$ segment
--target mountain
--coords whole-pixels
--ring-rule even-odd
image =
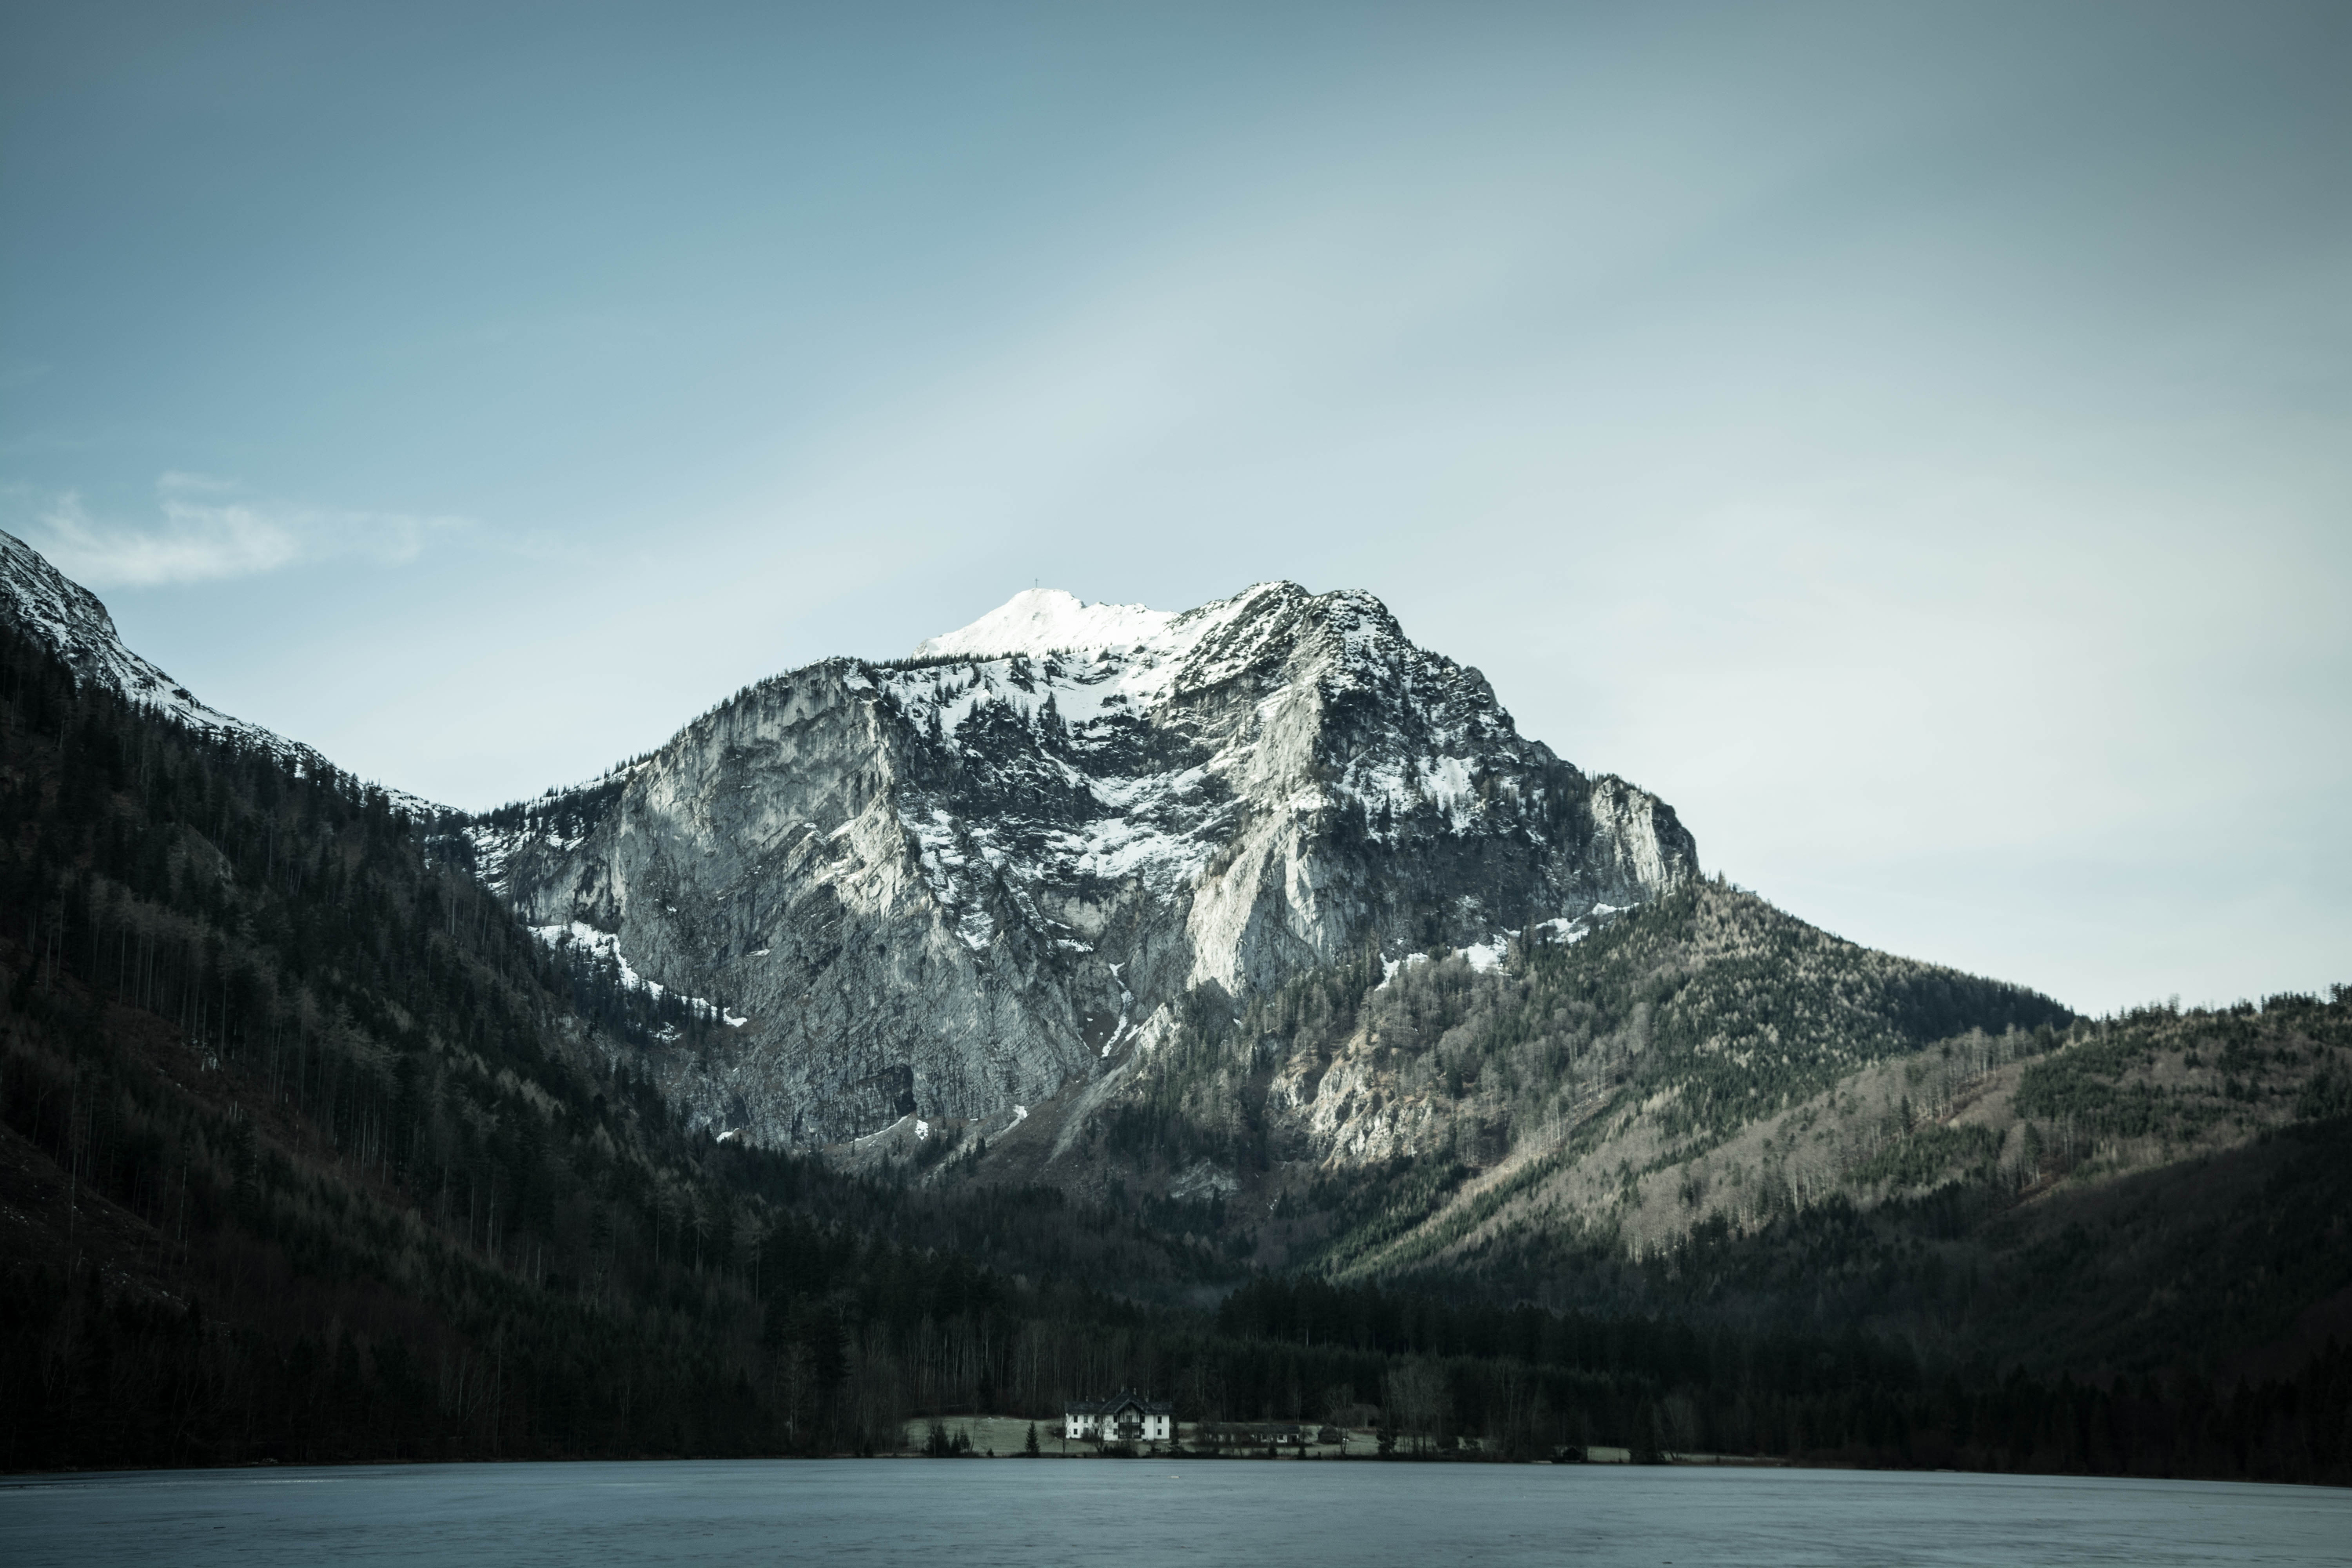
[[[586,786],[473,819],[465,834],[482,872],[551,940],[606,943],[639,973],[720,1004],[744,1021],[713,1051],[658,1067],[666,1089],[696,1119],[776,1146],[822,1146],[931,1120],[1020,1121],[1031,1109],[1169,1032],[1188,998],[1255,996],[1321,966],[1437,949],[1499,952],[1515,931],[1575,922],[1659,897],[1699,875],[1696,845],[1669,805],[1615,776],[1590,776],[1520,734],[1480,673],[1415,646],[1371,595],[1276,583],[1178,615],[1032,591],[897,662],[832,659],[759,683],[701,716],[656,752]]]
[[[277,754],[309,760],[316,755],[268,731],[209,708],[173,678],[123,643],[105,605],[92,593],[61,574],[36,550],[14,536],[0,531],[0,620],[35,644],[53,651],[79,681],[89,682],[201,732],[255,742]]]
[[[1240,1261],[1367,1276],[1459,1268],[1500,1233],[1606,1235],[1637,1254],[1672,1244],[1714,1210],[1669,1196],[1722,1145],[1881,1062],[1965,1036],[2011,1040],[2072,1021],[2064,1006],[2024,989],[1856,946],[1701,875],[1695,843],[1667,805],[1614,776],[1591,777],[1518,733],[1481,675],[1413,645],[1376,598],[1274,584],[1173,615],[1034,590],[894,663],[834,659],[761,682],[702,715],[663,748],[589,784],[467,821],[458,844],[547,942],[606,956],[629,979],[696,995],[725,1025],[691,1049],[651,1048],[641,1065],[689,1122],[772,1147],[824,1148],[836,1165],[938,1183],[1036,1184],[1150,1215]],[[1761,1159],[1748,1196],[1804,1185],[1804,1165]]]
[[[336,770],[315,749],[209,707],[177,680],[123,643],[105,605],[89,591],[59,573],[40,552],[15,536],[0,531],[0,624],[57,657],[79,683],[113,693],[132,705],[201,735],[258,750],[304,775],[332,775]],[[445,809],[402,791],[385,792],[403,809],[421,817]]]
[[[2027,991],[1845,943],[1718,879],[1612,872],[1606,835],[1543,831],[1546,888],[1570,896],[1515,917],[1371,885],[1362,945],[1258,982],[1196,942],[1164,1001],[1045,1100],[973,1119],[911,1117],[812,1157],[760,1147],[658,1086],[718,1079],[761,1021],[696,1000],[610,928],[526,926],[468,862],[568,854],[592,838],[659,759],[488,821],[412,815],[383,791],[155,697],[101,619],[18,563],[0,653],[0,1468],[488,1457],[874,1451],[905,1445],[908,1416],[963,1409],[1041,1418],[1108,1385],[1151,1385],[1187,1419],[1376,1423],[1403,1456],[1523,1458],[1603,1445],[1902,1465],[2339,1481],[2351,1478],[2352,993],[2089,1021]],[[1014,853],[1037,815],[982,808],[1057,754],[1043,743],[961,752],[967,841],[999,854],[988,912],[1053,881]],[[1467,851],[1392,807],[1308,867],[1435,883]],[[1196,832],[1271,854],[1170,785],[1172,804],[1105,832]],[[1118,611],[1111,666],[1186,636],[1185,619]],[[970,680],[971,653],[934,645],[911,671]],[[1363,733],[1422,721],[1431,702],[1370,710]],[[1200,721],[1191,740],[1214,760],[1237,755]],[[911,667],[863,667],[878,690]]]

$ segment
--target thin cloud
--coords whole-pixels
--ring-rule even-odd
[[[461,524],[459,519],[381,511],[332,510],[248,497],[235,480],[171,470],[158,478],[156,519],[133,522],[93,517],[77,491],[55,495],[37,513],[35,542],[63,573],[94,587],[155,586],[247,577],[325,559],[357,557],[389,565],[415,559],[431,533]]]

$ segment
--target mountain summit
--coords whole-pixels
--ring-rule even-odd
[[[963,628],[919,643],[913,653],[917,659],[1023,653],[1034,655],[1114,648],[1136,648],[1164,637],[1172,623],[1198,618],[1203,611],[1186,616],[1133,605],[1087,604],[1064,590],[1038,588],[1017,594],[1003,605]]]
[[[655,754],[592,784],[475,818],[467,833],[481,868],[551,940],[579,940],[622,952],[635,972],[733,1008],[747,1019],[720,1057],[664,1076],[697,1119],[778,1144],[832,1144],[914,1116],[969,1119],[1038,1103],[1149,1035],[1189,998],[1240,998],[1339,960],[1490,945],[1528,926],[1648,900],[1696,877],[1696,847],[1668,805],[1622,780],[1586,774],[1518,732],[1481,674],[1413,645],[1378,598],[1274,582],[1181,614],[1083,602],[1057,590],[1032,590],[898,662],[832,659],[762,681],[702,715]]]

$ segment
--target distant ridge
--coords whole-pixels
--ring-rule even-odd
[[[62,574],[37,550],[16,536],[0,530],[0,620],[57,655],[81,682],[94,684],[199,732],[257,747],[307,775],[334,767],[317,749],[208,706],[179,681],[123,642],[104,604],[93,593]],[[384,788],[394,805],[421,818],[443,815],[448,809],[407,792]]]

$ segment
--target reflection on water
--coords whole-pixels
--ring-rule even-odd
[[[0,1479],[0,1560],[16,1568],[52,1564],[383,1564],[893,1563],[920,1559],[958,1568],[1076,1561],[1129,1550],[1199,1563],[1343,1563],[1354,1568],[1438,1563],[1644,1564],[2342,1563],[2352,1561],[2352,1492],[2233,1484],[1852,1472],[1314,1463],[876,1460],[477,1466],[173,1472]]]

